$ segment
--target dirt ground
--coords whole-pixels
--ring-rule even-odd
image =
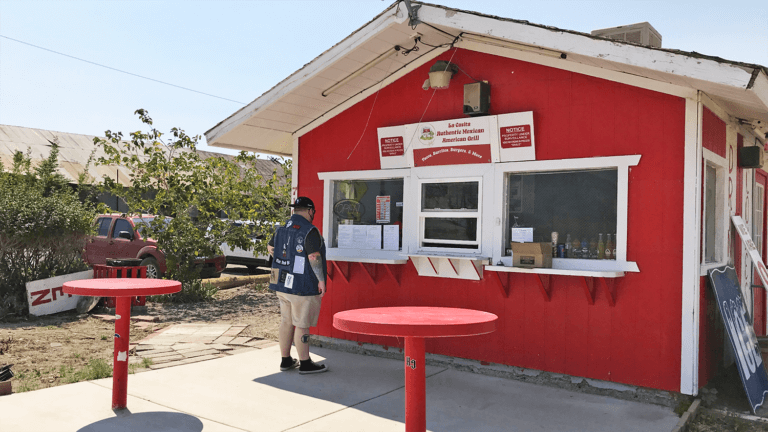
[[[114,323],[97,318],[88,313],[80,315],[73,311],[16,322],[0,322],[0,366],[12,364],[11,369],[15,376],[11,381],[14,393],[67,384],[73,381],[77,371],[92,369],[96,361],[101,360],[111,365],[114,345]],[[217,292],[215,301],[190,304],[168,304],[147,302],[148,311],[147,315],[159,317],[159,321],[148,325],[135,322],[131,325],[131,341],[138,342],[153,332],[173,324],[193,322],[227,323],[248,325],[241,335],[277,340],[280,317],[279,304],[275,295],[267,290],[263,284],[252,284]]]

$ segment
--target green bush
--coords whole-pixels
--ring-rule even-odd
[[[14,157],[14,164],[10,172],[5,172],[0,165],[0,319],[12,315],[24,315],[28,313],[28,307],[25,283],[87,269],[82,260],[82,254],[87,236],[91,233],[95,209],[80,202],[75,192],[61,175],[55,172],[59,148],[54,144],[49,158],[33,170],[29,156],[18,152]]]

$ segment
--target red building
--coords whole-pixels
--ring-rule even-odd
[[[768,72],[764,67],[660,48],[661,38],[648,23],[613,30],[621,40],[638,36],[643,45],[427,4],[421,5],[414,22],[401,1],[205,134],[211,145],[294,157],[293,194],[311,197],[320,209],[315,220],[327,241],[330,281],[315,335],[398,348],[403,341],[341,332],[331,326],[334,312],[375,306],[424,305],[473,308],[499,315],[498,331],[481,337],[427,340],[427,352],[694,395],[712,377],[723,358],[723,340],[705,270],[735,264],[757,333],[766,334],[766,295],[756,275],[729,218],[742,215],[761,254],[765,257],[766,173],[762,160],[768,114]],[[759,152],[738,157],[742,148],[757,147]]]

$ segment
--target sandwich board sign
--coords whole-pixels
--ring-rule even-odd
[[[765,396],[768,392],[768,375],[765,370],[755,332],[749,320],[739,286],[739,282],[734,268],[729,266],[708,270],[708,276],[713,289],[737,365],[738,370],[753,413],[763,404]]]

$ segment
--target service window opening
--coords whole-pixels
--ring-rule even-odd
[[[553,253],[555,257],[577,259],[615,259],[617,215],[617,169],[607,169],[536,173],[508,173],[506,177],[505,255],[511,255],[510,245],[513,227],[533,228],[533,242],[553,242]]]
[[[403,179],[375,179],[373,180],[335,180],[332,185],[332,234],[330,244],[332,248],[339,248],[381,250],[402,250],[403,194]]]

